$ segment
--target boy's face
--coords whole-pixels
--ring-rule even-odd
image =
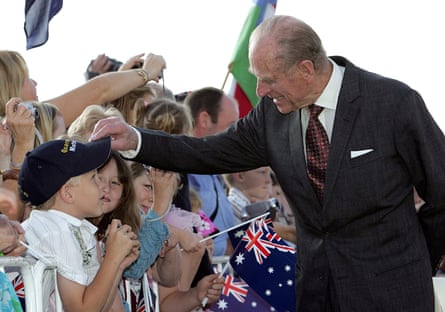
[[[100,199],[103,197],[104,189],[104,184],[99,178],[97,171],[98,170],[94,170],[79,176],[79,183],[75,185],[71,185],[70,188],[71,195],[73,198],[75,204],[76,210],[75,216],[80,219],[91,217],[97,217],[103,215],[103,201]]]
[[[256,169],[248,171],[242,173],[243,180],[242,191],[249,199],[252,202],[263,201],[268,199],[271,195],[272,191],[272,187],[269,167],[261,167]]]

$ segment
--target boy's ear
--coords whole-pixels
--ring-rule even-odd
[[[72,203],[73,199],[73,197],[71,191],[71,186],[68,184],[64,184],[59,191],[59,194],[63,201],[70,203]]]

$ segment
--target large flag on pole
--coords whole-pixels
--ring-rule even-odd
[[[27,40],[27,50],[38,47],[46,43],[48,39],[48,28],[49,22],[60,10],[62,8],[63,0],[26,0],[25,7],[25,21],[24,28]]]
[[[233,56],[229,65],[229,70],[233,76],[233,82],[231,87],[230,94],[236,98],[238,102],[240,110],[240,117],[242,117],[248,113],[251,109],[257,105],[259,98],[256,94],[256,77],[248,71],[249,66],[248,55],[248,44],[250,35],[252,32],[261,22],[274,15],[277,2],[277,0],[253,0],[254,5],[250,10],[246,20],[243,26],[238,39]]]

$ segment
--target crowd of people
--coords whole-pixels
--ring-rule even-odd
[[[110,117],[117,117],[137,128],[161,130],[166,133],[203,137],[221,132],[239,119],[237,102],[218,88],[207,87],[191,92],[180,102],[158,80],[166,64],[162,56],[149,54],[144,61],[139,54],[110,72],[106,55],[100,55],[88,66],[99,72],[81,86],[53,100],[39,102],[35,82],[31,79],[24,59],[15,51],[0,51],[1,64],[8,64],[8,70],[2,67],[1,78],[8,82],[2,91],[4,98],[1,161],[3,167],[1,193],[2,203],[1,250],[5,256],[23,256],[55,258],[58,266],[58,287],[63,304],[73,310],[118,311],[135,311],[144,304],[148,312],[159,306],[160,311],[188,311],[204,309],[214,303],[221,295],[224,279],[211,265],[214,256],[230,256],[233,249],[226,233],[201,242],[205,236],[236,225],[234,214],[227,192],[228,188],[221,175],[210,176],[160,170],[143,163],[127,160],[107,143],[88,142],[97,121]],[[199,231],[204,216],[214,227],[214,231]],[[19,241],[32,245],[38,254],[28,250]],[[208,189],[207,179],[217,184]],[[77,103],[66,104],[77,96]],[[49,304],[54,304],[56,298],[52,297]],[[148,295],[144,281],[148,281]],[[36,171],[36,165],[45,169]]]
[[[213,270],[212,259],[232,255],[234,249],[225,231],[246,220],[245,207],[275,199],[273,227],[284,240],[297,247],[296,294],[295,310],[304,312],[373,311],[433,311],[434,297],[431,276],[445,274],[445,200],[440,189],[445,186],[445,137],[429,113],[419,94],[404,84],[360,69],[343,57],[328,57],[318,36],[308,24],[289,16],[275,16],[262,23],[252,34],[249,45],[250,70],[257,78],[257,93],[263,99],[249,115],[240,119],[237,101],[220,89],[208,86],[177,96],[160,82],[167,64],[162,56],[150,53],[136,55],[121,63],[102,54],[88,64],[85,83],[53,99],[40,101],[25,61],[17,51],[0,50],[0,161],[2,181],[0,188],[0,250],[3,256],[49,258],[57,263],[57,286],[63,306],[70,311],[205,311],[221,297],[225,278]],[[324,130],[316,139],[327,138],[328,150],[311,151],[318,148],[310,139],[318,122]],[[1,306],[21,312],[17,297],[9,291],[9,301],[2,297]],[[311,164],[323,153],[327,154],[324,163]],[[47,303],[50,310],[56,299],[53,291]],[[312,113],[314,104],[323,108],[316,117]],[[202,230],[203,221],[212,224],[211,230]],[[5,273],[0,272],[0,282],[6,286]],[[204,238],[219,232],[213,239]]]
[[[165,132],[183,122],[184,133],[191,130],[192,121],[185,107],[162,93],[163,88],[154,88],[165,66],[162,56],[150,54],[141,62],[141,55],[132,58],[115,72],[103,72],[76,89],[68,92],[56,99],[42,102],[38,101],[35,82],[31,79],[24,59],[16,51],[0,51],[2,85],[3,107],[1,159],[2,166],[1,251],[5,256],[23,256],[56,258],[58,273],[58,288],[63,305],[71,310],[104,311],[135,311],[144,305],[147,311],[155,310],[157,304],[162,311],[184,311],[202,308],[201,304],[205,297],[208,305],[213,304],[222,292],[223,278],[212,270],[198,272],[203,257],[211,258],[213,251],[212,240],[201,244],[202,237],[195,229],[196,224],[182,229],[165,221],[173,212],[173,204],[190,211],[186,175],[156,169],[145,164],[127,161],[118,153],[111,150],[110,143],[87,143],[97,121],[114,115],[134,125],[166,127]],[[184,113],[175,120],[170,118],[171,105],[177,105]],[[156,295],[146,286],[143,281],[157,284]],[[20,242],[26,242],[38,255],[25,248]],[[155,108],[158,113],[152,117],[147,114]],[[132,68],[140,60],[140,66]]]

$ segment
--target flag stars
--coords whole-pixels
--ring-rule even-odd
[[[237,265],[238,264],[239,265],[243,263],[245,259],[245,258],[243,253],[239,253],[236,257],[235,261]]]
[[[254,309],[255,308],[257,307],[257,302],[253,301],[252,300],[251,305]]]
[[[224,299],[220,299],[217,304],[218,308],[218,309],[225,310],[227,307],[228,309],[228,305],[227,303]]]
[[[246,300],[243,308],[233,310],[244,311],[248,309],[255,310],[278,312],[279,311],[287,312],[291,311],[295,300],[294,282],[295,264],[296,257],[288,254],[294,254],[296,249],[283,242],[279,242],[273,230],[265,223],[252,222],[241,239],[230,259],[234,271],[238,273],[255,292],[262,297],[261,300],[257,299],[255,308],[251,300]],[[228,302],[228,308],[222,312],[227,312],[234,309],[230,300]],[[263,300],[268,303],[268,309],[263,309]],[[240,300],[234,304],[239,304]],[[274,309],[270,308],[275,305]],[[282,300],[284,298],[290,300]]]
[[[244,236],[245,232],[244,230],[240,230],[238,231],[233,235],[238,238],[239,238]]]

